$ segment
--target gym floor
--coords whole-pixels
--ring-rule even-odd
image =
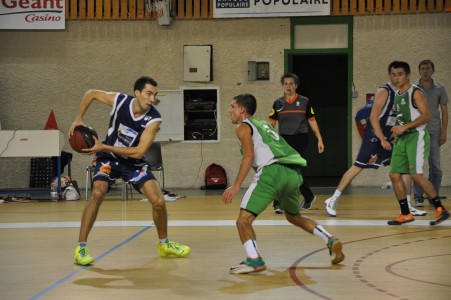
[[[358,299],[448,299],[451,292],[451,278],[448,273],[451,262],[451,219],[433,228],[428,223],[435,213],[433,207],[426,204],[424,208],[429,214],[403,226],[387,226],[386,221],[399,215],[399,208],[391,189],[371,188],[351,188],[341,197],[336,218],[327,217],[323,203],[333,192],[333,188],[313,188],[318,197],[311,210],[301,212],[317,221],[343,242],[346,260],[338,265],[331,265],[327,248],[321,240],[289,224],[282,215],[276,215],[270,206],[255,222],[259,250],[268,267],[266,271],[257,274],[233,275],[228,273],[228,267],[242,261],[246,257],[235,226],[241,198],[237,196],[231,205],[223,205],[220,191],[186,190],[170,190],[183,198],[167,203],[169,218],[169,238],[193,248],[189,258],[159,258],[156,249],[157,236],[151,217],[151,206],[136,193],[126,201],[121,201],[121,190],[112,190],[102,206],[88,242],[91,255],[97,259],[92,266],[84,267],[73,264],[73,252],[77,242],[81,213],[86,201],[38,201],[27,203],[5,203],[0,205],[0,244],[2,249],[0,283],[3,299],[194,299]],[[444,206],[451,207],[451,201],[443,200]],[[450,189],[444,189],[443,193],[449,193]]]

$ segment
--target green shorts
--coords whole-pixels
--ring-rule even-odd
[[[424,162],[428,159],[430,150],[430,138],[429,133],[423,130],[424,131],[413,132],[399,136],[396,141],[393,150],[391,159],[390,170],[391,173],[409,174],[423,174],[423,170]]]
[[[264,167],[255,174],[249,187],[244,196],[240,207],[252,213],[257,216],[266,209],[267,206],[272,203],[275,198],[279,201],[280,208],[290,214],[295,215],[299,213],[300,200],[299,199],[299,186],[303,183],[303,178],[298,170],[279,164],[273,164]]]

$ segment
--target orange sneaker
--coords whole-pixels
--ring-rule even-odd
[[[412,214],[410,213],[407,215],[400,214],[396,219],[388,221],[388,225],[401,225],[405,223],[408,223],[414,221],[414,218]]]
[[[441,223],[450,217],[450,216],[449,212],[441,207],[439,207],[436,209],[436,213],[433,220],[431,222],[430,220],[430,225],[437,225]]]

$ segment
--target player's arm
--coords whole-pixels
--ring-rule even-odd
[[[154,140],[159,129],[161,121],[155,121],[147,126],[143,132],[140,137],[139,144],[134,147],[117,147],[104,144],[97,140],[95,146],[89,149],[83,150],[89,153],[106,152],[112,152],[112,153],[137,159],[144,157]]]
[[[379,88],[376,92],[375,99],[372,108],[370,116],[370,121],[376,135],[380,141],[383,148],[387,150],[391,150],[391,144],[386,140],[390,137],[385,137],[382,130],[379,120],[379,117],[386,102],[389,96],[388,90],[384,88]]]
[[[278,106],[281,106],[279,102],[276,100],[273,104],[273,106],[270,113],[268,118],[268,122],[274,127],[276,127],[278,116],[278,110],[280,107]]]
[[[324,145],[321,133],[320,132],[319,127],[316,120],[315,115],[313,108],[310,104],[310,102],[307,103],[306,112],[306,117],[308,120],[310,126],[318,141],[318,151],[319,153],[323,153],[324,149]]]
[[[75,127],[79,125],[86,125],[84,121],[83,122],[83,117],[90,106],[94,101],[98,101],[105,104],[112,106],[114,102],[117,93],[113,92],[107,92],[99,90],[89,89],[84,95],[81,101],[77,115],[69,130],[69,136],[71,136]]]
[[[322,137],[319,127],[315,118],[309,118],[308,121],[312,130],[316,137],[318,141],[318,151],[319,153],[323,153],[324,149],[324,146]]]
[[[401,134],[409,129],[414,128],[426,123],[430,120],[430,114],[428,104],[426,98],[424,94],[420,89],[415,89],[413,96],[413,102],[414,106],[419,110],[420,116],[411,122],[405,124],[401,126],[395,126],[392,128],[392,132],[397,135]]]
[[[270,118],[268,118],[268,122],[274,127],[276,126],[277,120]]]
[[[236,133],[239,140],[241,144],[242,153],[242,157],[238,173],[234,182],[232,186],[226,189],[223,195],[223,202],[227,204],[231,203],[234,196],[238,193],[243,182],[251,169],[254,158],[254,152],[251,129],[249,125],[245,123],[241,123],[241,125],[237,128]]]
[[[441,133],[439,139],[439,144],[440,146],[446,143],[447,137],[448,117],[448,108],[447,104],[442,104],[440,105],[441,111]]]

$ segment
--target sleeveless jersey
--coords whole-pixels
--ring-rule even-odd
[[[110,113],[110,120],[107,135],[104,143],[111,146],[120,147],[134,147],[138,145],[142,133],[147,126],[153,122],[162,121],[160,113],[152,106],[145,112],[141,116],[135,117],[132,110],[133,101],[137,101],[134,97],[120,93],[118,93],[115,98],[112,109]],[[142,161],[108,152],[106,155],[111,156],[119,160],[128,162],[129,163],[138,163]]]
[[[259,170],[263,167],[276,163],[287,165],[291,165],[306,166],[307,164],[306,160],[300,156],[300,154],[291,147],[276,131],[273,126],[266,121],[253,117],[249,117],[243,121],[251,126],[252,130],[252,136],[254,151],[254,156],[253,167]]]
[[[391,135],[391,128],[395,125],[396,121],[396,114],[394,110],[393,104],[394,104],[395,91],[389,83],[387,83],[380,87],[386,89],[388,93],[388,97],[386,102],[378,117],[381,128],[384,135],[388,139]],[[378,139],[371,124],[371,122],[367,122],[364,134],[368,140],[368,138],[376,138]]]
[[[406,91],[401,94],[399,91],[396,94],[394,100],[394,108],[397,116],[396,125],[401,126],[405,124],[413,121],[421,115],[417,108],[413,104],[413,96],[415,92],[419,92],[424,93],[417,85],[412,84]],[[425,130],[427,123],[422,124],[416,127],[408,129],[405,133]]]

